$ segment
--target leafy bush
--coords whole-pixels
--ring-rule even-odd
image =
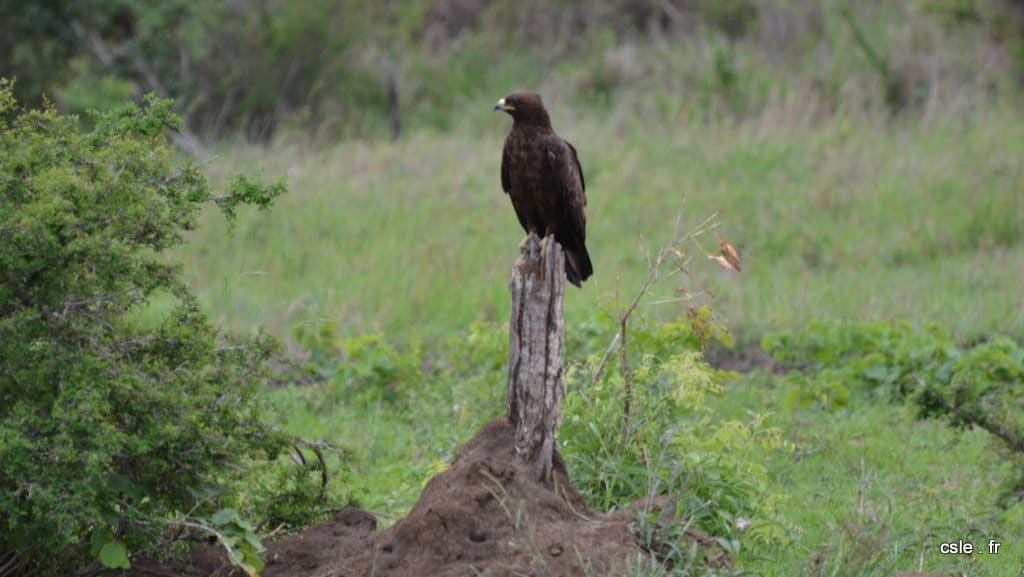
[[[309,358],[308,366],[314,374],[314,379],[327,382],[326,394],[311,395],[310,402],[325,411],[333,410],[340,404],[363,407],[381,402],[397,409],[416,407],[419,411],[426,410],[421,403],[437,382],[442,381],[444,390],[451,390],[451,381],[460,381],[459,388],[473,388],[475,383],[490,383],[506,374],[508,327],[478,322],[473,324],[462,334],[433,342],[430,347],[422,347],[419,342],[405,343],[397,342],[377,333],[350,337],[339,334],[336,324],[325,323],[310,327],[301,327],[293,333]]]
[[[334,323],[324,323],[311,327],[300,327],[295,333],[298,342],[310,355],[309,367],[316,373],[316,377],[330,382],[333,393],[320,399],[327,409],[340,402],[363,404],[376,401],[399,403],[405,396],[399,393],[401,387],[423,379],[420,370],[420,354],[416,349],[406,350],[387,340],[383,335],[375,334],[347,337],[339,336]]]
[[[853,396],[913,401],[921,418],[943,418],[956,427],[979,427],[989,432],[1014,454],[1014,459],[1024,466],[1024,415],[1020,410],[1024,397],[1024,347],[1010,339],[999,337],[967,347],[961,347],[939,326],[917,331],[907,324],[886,322],[868,323],[811,322],[801,331],[776,332],[765,336],[762,345],[777,361],[788,364],[809,363],[805,371],[791,371],[784,381],[791,388],[789,405],[794,408],[818,402],[829,409],[838,409]]]
[[[255,536],[242,524],[217,511],[223,486],[238,476],[240,463],[277,455],[286,440],[265,426],[264,410],[255,393],[273,342],[264,336],[230,342],[210,324],[180,278],[180,268],[167,262],[165,251],[181,242],[183,233],[193,228],[204,205],[215,201],[229,217],[241,202],[267,208],[284,185],[264,185],[239,176],[223,194],[215,195],[199,168],[188,162],[177,164],[163,134],[180,126],[169,101],[148,97],[140,106],[130,105],[96,117],[94,131],[79,134],[76,118],[58,115],[52,106],[30,111],[18,110],[8,81],[0,81],[0,463],[0,562],[33,574],[65,573],[98,563],[110,567],[127,566],[130,553],[152,553],[155,537],[172,526],[205,526],[199,519],[220,520],[247,538]],[[137,319],[139,310],[156,294],[173,295],[174,310],[148,326]],[[239,542],[239,560],[254,568],[256,548]]]
[[[718,419],[706,403],[708,396],[725,394],[724,375],[708,366],[699,351],[700,342],[684,323],[671,323],[640,332],[634,342],[642,359],[631,368],[632,396],[629,418],[624,417],[624,375],[607,369],[596,382],[592,382],[601,360],[597,355],[567,371],[563,423],[559,433],[559,448],[565,458],[575,485],[594,508],[609,510],[650,495],[664,494],[676,502],[677,515],[719,537],[734,549],[740,521],[764,520],[768,514],[765,469],[748,457],[756,448],[785,446],[778,430],[766,426],[762,416],[755,416],[748,422]],[[751,537],[758,539],[769,536],[755,532]]]

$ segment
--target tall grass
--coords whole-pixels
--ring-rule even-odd
[[[1008,106],[976,107],[968,114],[898,122],[875,116],[835,118],[805,126],[778,126],[787,111],[776,109],[741,123],[679,121],[655,126],[632,126],[572,114],[572,103],[557,97],[550,105],[557,131],[578,146],[588,186],[588,243],[595,262],[595,278],[566,298],[569,322],[613,307],[617,292],[637,286],[645,273],[647,253],[670,236],[678,218],[685,225],[718,213],[718,233],[743,249],[743,273],[722,273],[703,256],[718,244],[710,237],[686,247],[693,257],[686,289],[712,288],[716,309],[742,337],[753,339],[768,329],[817,318],[871,319],[890,318],[944,323],[965,339],[1000,332],[1024,338],[1024,312],[1018,297],[1024,282],[1024,164],[1024,127],[1020,113]],[[285,338],[297,327],[330,319],[346,333],[384,331],[398,339],[446,334],[476,320],[505,321],[508,275],[522,233],[498,178],[501,142],[510,122],[484,101],[464,105],[464,125],[450,133],[420,132],[396,143],[353,141],[318,150],[283,143],[268,149],[228,148],[210,164],[217,172],[263,164],[270,175],[287,175],[292,192],[270,213],[242,214],[233,237],[210,219],[179,254],[189,280],[213,315],[232,328],[244,331],[261,324]],[[659,314],[674,316],[678,310],[664,307]],[[666,283],[663,296],[676,295]]]

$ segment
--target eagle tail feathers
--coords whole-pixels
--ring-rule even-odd
[[[586,281],[593,273],[593,269],[590,257],[586,247],[581,245],[578,254],[576,255],[577,261],[577,270],[579,271],[581,280]]]
[[[578,250],[565,250],[565,269],[567,280],[578,288],[582,288],[582,282],[592,275],[592,266],[589,255],[585,247]]]

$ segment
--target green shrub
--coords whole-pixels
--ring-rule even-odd
[[[266,460],[255,461],[247,465],[247,474],[231,487],[234,497],[227,504],[234,506],[247,518],[258,521],[260,532],[278,531],[293,532],[325,519],[342,507],[354,505],[352,471],[352,456],[349,451],[330,446],[325,443],[297,442],[287,453],[272,461]]]
[[[978,427],[991,433],[1011,455],[1022,471],[1020,478],[1024,480],[1024,415],[1020,410],[1024,397],[1024,347],[1009,338],[1000,337],[962,348],[941,328],[932,326],[925,330],[917,330],[904,323],[875,322],[869,323],[811,322],[803,330],[772,333],[765,336],[762,345],[777,361],[788,364],[802,364],[805,370],[790,371],[783,384],[790,387],[789,404],[792,409],[817,402],[830,410],[838,409],[851,399],[878,398],[913,402],[921,418],[942,418],[955,427]]]
[[[75,117],[59,116],[52,106],[32,111],[18,110],[9,82],[0,80],[0,463],[0,563],[12,562],[28,574],[58,574],[94,565],[125,566],[133,552],[153,552],[152,543],[172,525],[203,524],[240,535],[238,561],[256,567],[254,535],[245,523],[219,511],[223,486],[238,476],[240,463],[277,455],[286,439],[266,427],[263,407],[255,394],[273,342],[264,336],[230,342],[210,324],[180,278],[180,267],[168,263],[165,251],[181,242],[183,232],[194,228],[203,205],[215,201],[229,217],[241,202],[267,208],[284,185],[263,185],[239,176],[223,194],[215,195],[198,166],[176,162],[163,134],[180,126],[167,101],[154,98],[97,116],[94,131],[79,134]],[[173,295],[174,309],[155,323],[141,324],[136,313],[156,294]]]
[[[749,422],[719,419],[706,404],[707,397],[725,394],[725,374],[708,367],[699,350],[700,342],[683,323],[670,323],[638,332],[631,354],[642,357],[631,367],[632,393],[629,417],[624,416],[624,376],[613,368],[614,358],[597,381],[592,383],[601,355],[592,356],[585,364],[573,366],[567,371],[563,423],[559,433],[559,449],[565,457],[573,482],[591,505],[600,510],[609,510],[651,495],[665,494],[677,504],[677,514],[735,547],[742,519],[757,525],[768,517],[770,499],[766,492],[766,471],[750,457],[752,451],[767,447],[785,447],[778,430],[765,426],[763,416],[754,415]],[[771,536],[755,531],[751,538],[768,540]]]

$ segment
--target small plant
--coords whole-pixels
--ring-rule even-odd
[[[723,395],[727,374],[713,370],[703,359],[703,351],[711,339],[731,346],[732,336],[708,305],[695,305],[695,295],[684,289],[676,289],[682,297],[659,300],[657,304],[685,303],[683,318],[658,325],[646,321],[637,308],[663,277],[679,272],[688,283],[690,257],[680,249],[690,243],[724,268],[739,273],[741,259],[732,244],[718,236],[714,214],[683,235],[677,226],[673,241],[649,261],[647,278],[634,298],[627,303],[618,302],[615,337],[603,355],[593,355],[567,372],[563,423],[559,435],[561,452],[565,456],[573,482],[593,508],[606,511],[643,498],[665,495],[676,505],[672,515],[719,537],[735,552],[740,521],[767,516],[766,470],[748,457],[754,448],[785,448],[778,430],[765,426],[763,416],[753,415],[749,422],[719,419],[705,402],[709,396]],[[718,238],[721,255],[706,253],[698,238],[709,233]],[[616,346],[619,353],[619,371],[604,370]],[[769,533],[754,532],[753,539],[771,540]],[[633,347],[634,359],[639,351],[639,361],[630,361],[629,346]],[[599,331],[595,324],[589,332]]]
[[[715,540],[706,535],[692,529],[692,522],[679,519],[674,519],[659,512],[637,510],[637,522],[631,524],[631,529],[641,549],[647,552],[647,557],[632,564],[627,575],[634,576],[648,575],[663,577],[723,577],[741,574],[731,566],[726,553],[736,555],[739,545],[737,541]]]
[[[887,522],[862,523],[852,519],[847,519],[840,523],[829,526],[831,538],[812,554],[804,570],[804,575],[811,577],[822,577],[840,574],[856,577],[884,577],[892,574],[893,561],[886,556],[886,545],[889,529]]]
[[[575,485],[593,507],[606,511],[649,495],[665,494],[677,504],[676,513],[716,536],[736,535],[736,519],[764,516],[765,469],[748,458],[753,448],[785,446],[778,431],[767,427],[760,416],[746,422],[717,419],[704,402],[709,395],[723,394],[723,375],[710,368],[697,351],[687,351],[662,359],[646,354],[634,369],[633,408],[628,426],[622,430],[622,375],[616,373],[589,384],[600,360],[593,356],[586,364],[568,371],[563,424],[559,434],[560,446]]]

